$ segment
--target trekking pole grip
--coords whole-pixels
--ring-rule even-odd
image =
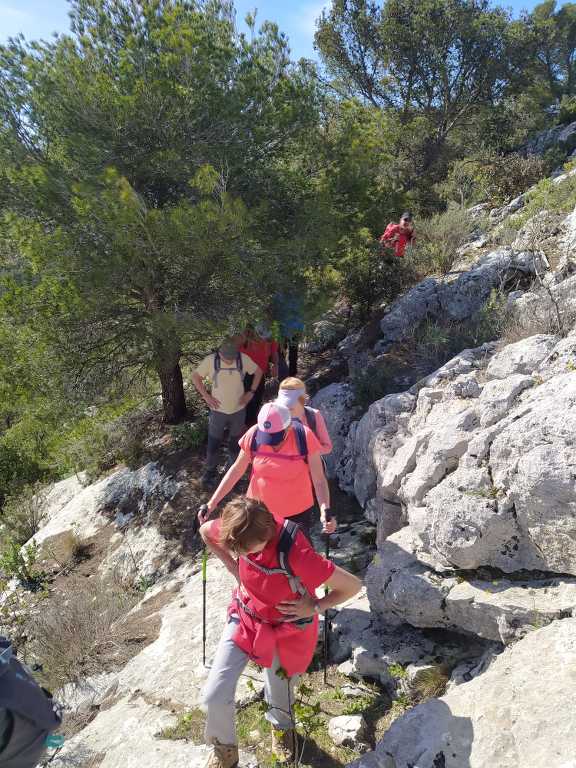
[[[330,533],[326,532],[325,535],[325,555],[328,559],[329,554],[330,544]],[[324,517],[327,524],[334,518],[329,509],[324,509]]]

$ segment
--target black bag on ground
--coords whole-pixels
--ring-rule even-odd
[[[45,749],[45,742],[48,735],[61,725],[61,717],[49,693],[39,686],[30,673],[13,655],[11,643],[5,637],[0,637],[0,767],[5,768],[35,768]]]

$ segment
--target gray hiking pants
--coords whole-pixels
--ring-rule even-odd
[[[229,458],[232,462],[237,458],[239,451],[239,447],[238,442],[245,429],[246,408],[242,409],[233,414],[227,414],[216,411],[210,411],[208,427],[208,443],[207,450],[206,469],[209,471],[215,470],[218,464],[220,448],[227,427],[229,431]]]
[[[238,680],[250,658],[232,640],[238,625],[238,619],[232,617],[227,624],[217,649],[203,694],[203,702],[206,713],[205,739],[208,745],[217,740],[222,744],[231,745],[237,743],[235,720],[235,693]],[[276,656],[272,667],[265,670],[265,699],[268,705],[266,718],[276,729],[285,730],[293,728],[292,707],[294,700],[294,689],[299,676],[294,676],[288,680],[276,674],[281,666]]]
[[[0,767],[5,768],[35,768],[45,751],[45,740],[48,735],[48,731],[39,731],[34,724],[17,714],[0,709]]]

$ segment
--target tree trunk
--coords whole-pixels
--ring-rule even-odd
[[[178,361],[174,365],[167,364],[158,367],[158,374],[161,382],[164,417],[165,422],[172,424],[182,421],[187,416],[187,410],[184,389],[182,372]]]

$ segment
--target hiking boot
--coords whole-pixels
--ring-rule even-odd
[[[293,729],[282,730],[272,727],[271,731],[272,737],[272,753],[280,763],[289,763],[294,760],[296,752],[296,731]]]
[[[239,760],[238,745],[225,745],[221,744],[216,740],[212,746],[212,750],[203,768],[237,768]]]
[[[201,481],[204,488],[209,488],[215,485],[218,478],[218,474],[216,469],[207,469],[202,476]]]

